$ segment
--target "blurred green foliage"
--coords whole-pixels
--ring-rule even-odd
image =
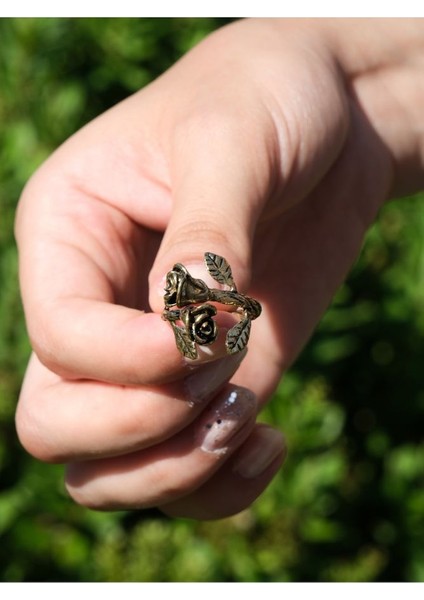
[[[73,504],[63,491],[61,467],[41,464],[30,457],[18,446],[14,426],[14,410],[29,351],[20,304],[13,227],[14,213],[19,194],[28,177],[49,153],[84,123],[155,78],[202,37],[226,22],[219,19],[0,19],[0,546],[0,580],[12,581],[424,581],[424,471],[423,430],[424,388],[424,204],[418,196],[387,204],[368,236],[361,256],[295,367],[288,373],[263,417],[284,429],[291,450],[285,468],[254,507],[233,518],[209,523],[167,519],[157,512],[107,514],[91,512]]]

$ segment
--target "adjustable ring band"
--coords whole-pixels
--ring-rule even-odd
[[[234,354],[240,351],[247,345],[250,334],[251,322],[261,314],[261,306],[259,302],[238,292],[232,276],[231,268],[224,258],[209,252],[204,255],[206,268],[213,279],[219,283],[230,288],[226,290],[209,288],[203,280],[193,278],[182,264],[178,263],[167,274],[164,298],[165,308],[162,314],[162,318],[170,323],[174,332],[177,347],[184,356],[191,359],[196,359],[198,355],[196,345],[205,345],[212,344],[218,336],[218,326],[213,318],[217,313],[217,309],[211,302],[234,306],[241,317],[241,321],[229,330],[226,337],[226,346],[228,354]]]

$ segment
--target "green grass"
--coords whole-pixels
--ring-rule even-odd
[[[63,492],[62,467],[40,464],[21,450],[14,429],[14,410],[29,351],[19,297],[16,250],[13,235],[14,211],[21,189],[32,172],[55,147],[86,122],[158,75],[204,35],[223,23],[215,19],[76,19],[1,19],[0,32],[0,310],[0,581],[423,581],[424,575],[424,453],[422,440],[424,332],[424,207],[421,197],[403,199],[386,205],[368,236],[361,256],[296,365],[286,376],[263,418],[285,430],[290,449],[286,466],[254,507],[231,519],[209,523],[167,519],[154,510],[141,513],[95,513],[74,505]]]

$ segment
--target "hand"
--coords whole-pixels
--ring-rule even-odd
[[[102,509],[158,506],[168,514],[213,519],[243,510],[262,492],[281,465],[285,454],[284,440],[275,429],[256,423],[257,410],[268,400],[283,373],[294,360],[358,254],[364,234],[382,202],[390,196],[422,187],[421,154],[424,146],[418,126],[424,86],[420,58],[424,29],[419,21],[305,21],[254,20],[238,22],[213,34],[152,84],[96,119],[60,147],[31,179],[21,198],[16,225],[23,299],[33,351],[17,410],[17,429],[24,447],[41,460],[67,463],[67,488],[81,504]],[[202,258],[206,250],[227,258],[239,289],[262,302],[263,314],[253,324],[248,353],[227,357],[222,342],[193,362],[180,357],[170,325],[162,320],[164,277],[176,261],[185,264],[193,275],[206,278]],[[218,321],[223,332],[234,322],[231,314],[221,313]]]

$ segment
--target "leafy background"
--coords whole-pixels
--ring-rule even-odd
[[[55,147],[90,119],[152,80],[205,35],[226,22],[217,19],[0,19],[0,514],[0,579],[6,581],[424,581],[424,455],[422,439],[424,339],[424,204],[418,196],[387,203],[368,235],[360,258],[296,365],[286,376],[263,418],[285,429],[290,449],[286,466],[263,496],[248,510],[233,518],[207,523],[167,519],[154,510],[141,513],[95,513],[73,504],[63,491],[62,467],[41,464],[27,455],[18,444],[14,427],[14,410],[29,351],[17,285],[17,257],[13,234],[14,211],[21,189],[32,172]]]

